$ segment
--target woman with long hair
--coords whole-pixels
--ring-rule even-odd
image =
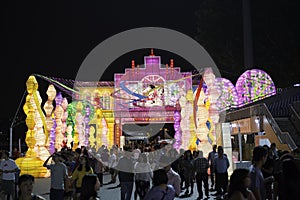
[[[240,169],[235,169],[230,178],[227,197],[230,200],[254,200],[256,199],[254,195],[251,190],[247,189],[250,185],[251,180],[250,177],[250,172],[248,169],[238,168]]]
[[[83,177],[88,174],[93,174],[93,170],[91,166],[90,167],[89,158],[85,155],[81,155],[79,159],[79,165],[77,166],[72,174],[72,180],[75,181],[76,181],[75,186],[75,193],[74,200],[79,199],[79,198],[81,191]]]
[[[96,174],[88,174],[83,177],[81,190],[80,199],[81,200],[100,200],[100,199],[97,195],[97,193],[100,188],[100,182]]]

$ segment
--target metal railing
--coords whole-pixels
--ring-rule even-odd
[[[293,103],[290,107],[291,111],[291,114],[290,119],[293,124],[298,132],[300,132],[300,117],[293,105]]]
[[[291,150],[293,150],[297,148],[297,146],[294,141],[291,137],[289,133],[286,133],[282,132],[277,123],[270,112],[265,103],[255,105],[230,112],[226,114],[226,121],[232,121],[247,118],[254,116],[265,116],[268,122],[271,126],[280,143],[285,144],[287,144]]]

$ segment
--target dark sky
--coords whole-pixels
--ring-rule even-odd
[[[34,74],[71,79],[75,78],[77,71],[84,59],[93,48],[109,37],[126,30],[139,27],[161,27],[173,29],[181,32],[193,38],[197,35],[197,19],[195,13],[199,8],[198,1],[169,0],[153,1],[111,1],[89,0],[87,1],[69,0],[67,1],[7,1],[1,5],[2,30],[4,34],[1,38],[1,45],[2,53],[0,58],[2,74],[1,80],[2,92],[0,118],[5,120],[13,118],[25,90],[25,83],[30,74]],[[130,67],[131,59],[135,58],[130,55],[114,63],[113,70],[123,72],[125,66]],[[136,59],[141,61],[142,56],[146,50],[138,55]],[[188,65],[182,60],[178,62],[175,58],[175,63]],[[166,60],[173,57],[166,54]],[[22,109],[24,102],[21,102],[21,113]]]
[[[195,12],[197,8],[196,3],[185,4],[182,0],[171,4],[172,1],[133,1],[135,4],[129,4],[128,1],[97,1],[56,1],[49,3],[40,1],[33,3],[31,1],[7,2],[2,8],[4,12],[2,16],[5,35],[1,47],[4,53],[1,55],[2,75],[1,83],[5,96],[1,101],[2,110],[0,113],[0,119],[12,118],[16,111],[19,103],[26,88],[25,83],[30,74],[34,74],[71,79],[75,78],[77,71],[84,59],[92,49],[104,40],[120,32],[134,28],[151,26],[160,27],[171,28],[186,34],[192,37],[196,34],[196,19]],[[125,66],[130,67],[130,62],[133,57],[129,57],[122,66],[118,66],[122,72]],[[150,53],[147,49],[147,54]]]

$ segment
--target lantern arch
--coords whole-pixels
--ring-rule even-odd
[[[275,84],[274,83],[270,76],[264,71],[259,69],[252,69],[244,72],[238,79],[236,83],[236,88],[238,95],[238,106],[240,107],[246,104],[248,104],[259,100],[270,96],[275,94],[276,92]]]

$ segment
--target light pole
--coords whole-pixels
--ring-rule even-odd
[[[239,159],[241,163],[242,161],[242,135],[240,129],[240,125],[241,124],[237,123],[238,129],[238,135],[239,149]]]
[[[24,97],[26,93],[26,89],[23,94],[20,102],[17,109],[11,124],[10,129],[10,146],[9,153],[10,151],[10,156],[12,156],[12,148],[13,132],[13,127],[15,127],[14,125],[16,117],[18,113],[21,106],[21,104],[23,101]]]
[[[240,128],[240,123],[237,121],[232,121],[234,122],[230,123],[231,129],[231,133],[233,130],[232,128],[237,128],[238,130],[238,138],[239,154],[239,161],[242,162],[242,136]]]
[[[243,37],[244,51],[244,65],[245,69],[250,69],[254,67],[253,54],[253,46],[252,33],[251,14],[251,4],[250,0],[242,0],[243,6],[243,33],[244,39]]]

